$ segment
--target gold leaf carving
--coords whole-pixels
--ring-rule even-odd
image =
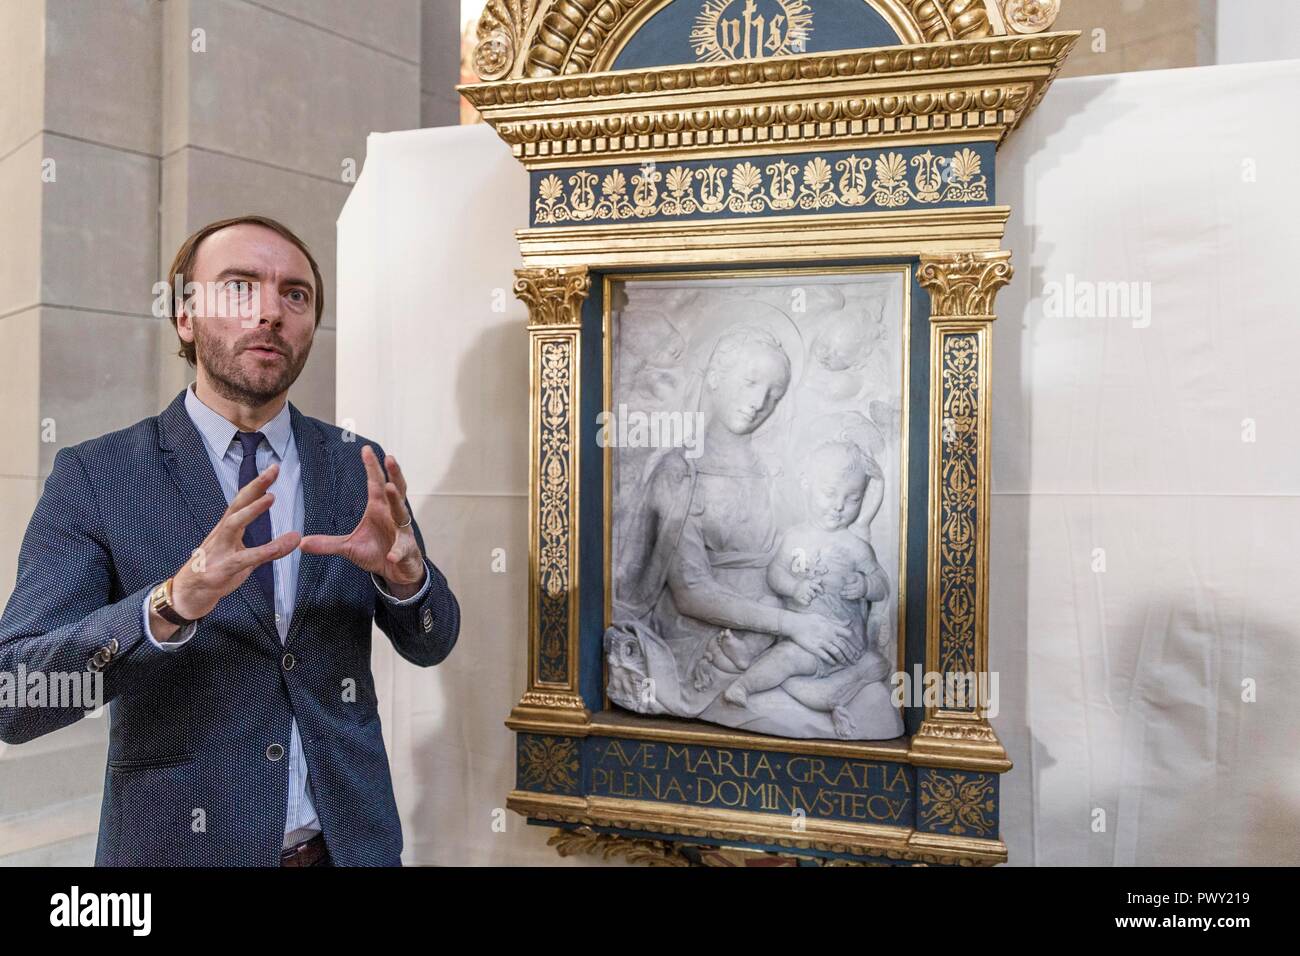
[[[1060,12],[1060,0],[1001,0],[1001,10],[1008,32],[1024,34],[1039,33],[1050,29]]]
[[[571,75],[609,69],[620,46],[657,8],[641,0],[491,0],[478,27],[479,44],[496,33],[505,38],[508,55],[502,56],[494,49],[483,53],[484,61],[495,64],[506,62],[504,69],[480,74],[485,79],[497,79],[510,73],[532,77]],[[899,43],[956,41],[987,37],[995,32],[983,0],[878,0],[896,31],[902,33]],[[750,53],[750,59],[737,59],[745,51],[722,49],[709,25],[727,4],[721,0],[703,0],[699,19],[689,38],[699,58],[726,63],[764,62],[762,58],[796,53],[807,41],[816,5],[803,0],[781,0],[785,28],[777,37],[769,33]],[[1011,24],[1042,22],[1044,15],[1038,8],[1053,6],[1045,0],[1004,0],[1004,18]],[[522,49],[525,36],[530,38],[527,50]]]
[[[853,154],[830,163],[818,154],[799,164],[780,159],[762,168],[749,161],[739,163],[733,171],[713,164],[697,169],[679,165],[670,169],[665,179],[652,164],[643,167],[632,179],[636,194],[629,200],[625,175],[616,167],[601,178],[589,169],[579,169],[568,175],[569,190],[559,176],[551,172],[537,183],[534,205],[535,225],[645,219],[653,216],[674,217],[725,210],[739,214],[754,214],[798,208],[809,210],[873,205],[888,210],[914,203],[986,203],[989,199],[979,154],[967,147],[948,157],[928,150],[912,159],[916,174],[908,180],[908,163],[899,152],[878,153],[873,164],[868,154]],[[657,185],[663,180],[666,189],[661,195]],[[595,188],[600,179],[600,196]]]
[[[585,267],[568,267],[517,269],[514,294],[528,305],[530,312],[530,323],[534,325],[566,325],[579,323],[581,306],[590,289],[591,275]]]
[[[923,775],[919,787],[920,819],[930,828],[940,828],[955,835],[972,834],[979,837],[989,836],[995,829],[996,801],[994,795],[994,778],[986,774],[951,772],[939,773],[931,772]]]
[[[685,867],[690,865],[689,860],[674,847],[671,842],[623,837],[615,834],[598,833],[585,826],[573,830],[561,829],[548,839],[547,844],[555,847],[561,857],[582,853],[597,855],[606,860],[621,856],[630,863],[650,866]]]
[[[476,108],[642,94],[775,85],[800,80],[814,81],[904,75],[956,68],[994,67],[1027,62],[1057,63],[1077,40],[1073,33],[1043,36],[1026,36],[939,43],[922,47],[884,48],[862,51],[784,57],[773,61],[751,60],[720,66],[711,64],[627,70],[597,77],[540,75],[526,79],[463,86],[461,90]]]
[[[921,264],[917,274],[918,282],[930,292],[932,317],[993,317],[993,300],[998,290],[1010,280],[1013,271],[1009,262],[1010,252],[991,252],[987,253],[961,253],[949,256],[921,256]]]
[[[525,734],[519,736],[519,785],[527,789],[567,793],[577,790],[581,764],[577,744],[574,738],[530,735]]]
[[[477,44],[473,56],[475,72],[484,80],[495,80],[506,76],[511,70],[520,49],[530,20],[537,7],[537,0],[488,0],[476,29]]]

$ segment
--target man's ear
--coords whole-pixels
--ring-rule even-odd
[[[182,342],[189,344],[194,343],[195,336],[193,326],[193,321],[188,311],[188,306],[183,304],[177,308],[175,325],[177,333]]]

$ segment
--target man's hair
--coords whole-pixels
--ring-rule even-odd
[[[179,276],[181,289],[192,280],[192,271],[200,243],[209,236],[227,227],[243,224],[259,225],[275,232],[290,242],[304,254],[310,264],[315,285],[315,325],[319,326],[323,312],[325,293],[322,276],[316,261],[306,244],[287,226],[271,218],[258,215],[244,215],[216,221],[203,226],[191,235],[182,243],[173,260],[167,277],[168,292],[165,296],[167,312],[173,327],[177,328],[177,281]],[[196,351],[194,343],[180,340],[180,346],[177,354],[185,359],[191,366],[196,366]]]

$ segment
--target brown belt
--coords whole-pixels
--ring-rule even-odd
[[[317,833],[313,838],[282,851],[280,866],[285,867],[330,866],[331,864],[323,834]]]

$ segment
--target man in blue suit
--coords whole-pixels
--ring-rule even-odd
[[[307,247],[285,225],[249,215],[208,225],[186,240],[171,267],[168,314],[198,379],[156,417],[58,452],[21,546],[16,586],[0,621],[0,673],[52,676],[95,672],[110,708],[110,737],[96,863],[106,865],[400,865],[402,838],[370,666],[372,623],[377,623],[400,655],[418,666],[436,666],[453,649],[459,630],[459,607],[442,574],[425,556],[424,540],[406,504],[406,480],[399,464],[370,441],[300,413],[286,398],[306,361],[323,308],[322,276]],[[0,740],[18,744],[72,723],[86,713],[80,706],[0,706]]]

